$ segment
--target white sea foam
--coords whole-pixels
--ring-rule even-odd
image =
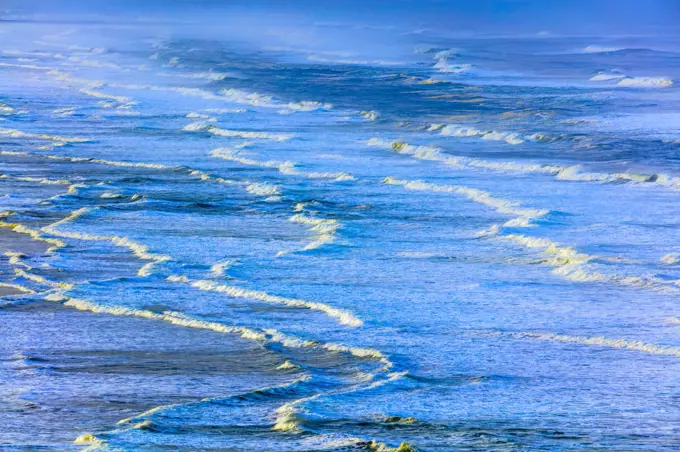
[[[522,332],[523,333],[509,333],[510,336],[518,338],[525,338],[556,342],[571,343],[596,346],[608,348],[628,350],[642,352],[648,354],[670,356],[680,358],[680,347],[656,345],[639,341],[635,341],[624,339],[616,339],[601,337],[575,336],[559,334]]]
[[[591,81],[599,82],[619,80],[625,77],[625,75],[613,73],[599,73],[589,79]]]
[[[665,255],[659,260],[663,263],[669,265],[674,265],[680,263],[680,253],[670,253]]]
[[[251,194],[269,197],[276,196],[281,194],[280,189],[278,186],[262,182],[250,182],[246,184],[246,191]]]
[[[392,142],[382,140],[375,138],[371,138],[367,143],[368,145],[388,149],[398,153],[412,156],[416,159],[438,161],[457,168],[485,169],[502,172],[535,172],[553,174],[557,174],[563,167],[557,166],[527,163],[500,161],[493,161],[450,155],[443,153],[440,148],[432,146],[417,146],[398,141]]]
[[[123,104],[128,104],[132,101],[129,97],[113,95],[104,93],[92,89],[86,88],[79,90],[85,94],[90,95],[88,96],[104,99],[108,99]]]
[[[15,269],[15,276],[23,278],[29,280],[35,283],[56,289],[71,290],[74,286],[71,284],[62,282],[58,282],[50,280],[42,276],[20,269]]]
[[[523,235],[512,234],[497,236],[502,239],[508,240],[525,247],[538,249],[549,257],[544,263],[554,268],[553,273],[568,280],[576,282],[605,282],[655,291],[673,293],[680,293],[677,281],[667,281],[651,276],[624,276],[616,274],[606,274],[591,269],[586,265],[596,260],[608,261],[620,261],[616,258],[605,258],[580,252],[571,247],[562,245],[548,238],[533,237]]]
[[[336,234],[341,225],[336,219],[321,219],[302,214],[296,214],[291,217],[290,221],[308,226],[310,230],[314,233],[315,239],[304,247],[302,251],[313,250],[334,242],[336,237]]]
[[[187,74],[167,74],[174,76],[188,78],[194,78],[205,79],[213,81],[221,81],[225,79],[230,77],[231,74],[218,72],[209,71],[207,72]]]
[[[14,138],[35,139],[39,140],[50,141],[58,145],[63,145],[71,143],[79,143],[88,142],[89,140],[85,138],[81,138],[65,137],[61,136],[37,133],[30,133],[15,129],[5,128],[0,128],[0,135],[8,136]]]
[[[306,58],[310,61],[315,62],[335,64],[352,65],[382,66],[401,66],[406,63],[400,61],[382,60],[374,60],[339,58],[329,58],[323,57],[316,55],[311,55]]]
[[[370,146],[379,147],[410,156],[423,160],[437,161],[459,169],[481,169],[499,172],[524,173],[539,173],[551,175],[560,180],[606,183],[653,184],[665,188],[676,190],[680,190],[680,177],[671,176],[664,174],[658,174],[650,175],[625,172],[612,173],[584,172],[579,165],[566,166],[562,165],[517,162],[511,161],[494,161],[444,154],[441,149],[433,146],[417,146],[399,141],[390,142],[376,138],[372,138],[366,143]]]
[[[78,310],[118,316],[136,317],[167,322],[174,325],[189,328],[203,329],[219,333],[234,334],[248,340],[252,340],[264,343],[277,343],[289,348],[320,348],[327,351],[345,353],[360,358],[377,360],[387,366],[393,365],[385,355],[376,349],[356,347],[352,347],[341,344],[322,342],[307,340],[284,334],[274,329],[257,330],[252,328],[233,325],[228,325],[218,322],[202,320],[179,312],[169,311],[159,313],[148,310],[130,308],[122,306],[118,306],[98,304],[87,300],[67,297],[62,292],[58,291],[49,294],[44,298],[49,301],[61,302],[65,306],[74,308]]]
[[[285,103],[276,100],[270,96],[258,93],[245,91],[238,89],[228,88],[219,91],[223,98],[235,103],[252,105],[257,107],[274,108],[284,108],[296,111],[312,111],[322,109],[330,109],[334,108],[331,104],[314,101],[305,101]]]
[[[0,228],[6,228],[18,233],[30,236],[33,240],[42,242],[52,246],[46,251],[51,254],[58,249],[66,246],[66,243],[60,240],[44,236],[40,230],[31,228],[17,223],[10,223],[0,220]],[[0,217],[2,219],[12,212],[4,212]]]
[[[52,155],[40,155],[40,157],[52,160],[67,161],[77,163],[88,163],[99,164],[117,167],[142,168],[147,169],[173,171],[182,171],[191,176],[199,178],[201,181],[221,184],[226,185],[240,185],[249,193],[261,196],[265,196],[272,200],[276,200],[275,196],[280,194],[280,188],[274,185],[258,182],[238,182],[220,177],[211,175],[203,171],[179,166],[172,166],[160,164],[136,162],[116,161],[78,157],[71,157]],[[0,151],[0,155],[27,156],[30,154],[24,152]]]
[[[208,119],[216,120],[215,118],[211,118],[211,116],[204,114],[194,112],[190,112],[185,116],[186,118],[195,119],[199,119],[210,120]]]
[[[595,53],[614,52],[619,51],[625,49],[618,47],[612,47],[592,45],[588,45],[590,46],[586,46],[583,50],[584,53]]]
[[[218,148],[211,151],[211,156],[217,158],[238,163],[245,165],[276,169],[283,174],[299,176],[315,179],[329,179],[337,181],[345,181],[355,179],[350,174],[342,172],[337,173],[333,172],[310,172],[299,170],[294,162],[284,161],[261,161],[243,156],[241,151],[227,148]]]
[[[24,176],[11,176],[0,172],[0,179],[5,179],[17,181],[34,182],[41,184],[52,185],[71,185],[71,182],[67,180],[57,180],[53,179],[32,177]]]
[[[0,282],[0,287],[8,289],[12,289],[22,294],[32,294],[36,292],[27,287],[15,284],[6,283]]]
[[[23,114],[27,113],[27,110],[18,110],[6,104],[2,103],[0,103],[0,116],[10,116]]]
[[[481,190],[464,186],[432,184],[417,180],[404,180],[388,177],[384,179],[383,183],[394,185],[400,185],[409,190],[430,191],[444,193],[450,193],[463,196],[475,202],[492,208],[499,213],[504,214],[517,216],[526,221],[508,225],[509,226],[528,226],[531,219],[539,218],[547,214],[549,211],[545,209],[534,209],[522,208],[520,203],[499,198],[494,197],[488,192]]]
[[[442,73],[448,73],[459,74],[467,72],[474,67],[470,64],[452,64],[447,61],[442,59],[437,62],[433,67]]]
[[[167,278],[169,281],[186,283],[201,290],[206,291],[219,292],[234,298],[242,298],[254,300],[266,303],[279,304],[291,307],[301,308],[320,311],[333,318],[337,319],[339,323],[350,326],[360,326],[364,323],[350,312],[345,310],[333,307],[323,303],[306,301],[300,299],[284,297],[273,295],[263,291],[246,289],[231,285],[219,284],[209,280],[191,280],[182,276],[173,275]]]
[[[484,140],[491,141],[502,141],[514,145],[523,143],[526,139],[519,134],[512,132],[508,132],[489,130],[481,130],[471,127],[465,127],[454,125],[448,125],[432,124],[428,130],[433,131],[439,131],[440,134],[445,136],[464,137],[478,137]]]
[[[127,237],[115,236],[108,236],[77,232],[68,232],[62,231],[58,228],[67,223],[72,222],[95,210],[95,208],[82,208],[72,212],[70,215],[63,219],[42,228],[41,231],[59,237],[79,240],[96,241],[108,241],[119,247],[124,247],[131,251],[139,259],[151,261],[140,268],[137,274],[141,277],[149,276],[152,272],[153,267],[164,262],[171,260],[171,256],[150,252],[148,247],[132,240]]]
[[[455,52],[452,48],[448,50],[440,51],[435,54],[434,58],[436,62],[433,68],[442,73],[453,74],[459,74],[467,72],[474,67],[470,64],[455,64],[450,62],[450,59],[455,56]]]
[[[627,76],[627,75],[616,73],[608,73],[604,72],[595,75],[589,79],[589,81],[598,82],[617,82],[617,86],[644,88],[664,88],[672,86],[675,81],[667,77],[660,76],[638,77]]]
[[[214,135],[226,137],[233,137],[251,139],[267,139],[277,141],[286,141],[294,136],[290,134],[282,134],[257,131],[243,131],[223,129],[207,122],[196,122],[188,125],[183,128],[184,131],[195,132],[206,132]]]
[[[283,102],[268,95],[231,88],[220,90],[218,94],[204,89],[198,88],[169,86],[116,83],[105,83],[98,81],[74,78],[68,74],[49,68],[35,67],[35,69],[48,70],[50,74],[54,75],[64,80],[85,85],[91,88],[100,88],[105,85],[112,88],[147,91],[159,91],[174,92],[186,96],[198,97],[204,99],[251,105],[256,107],[285,109],[291,111],[302,111],[306,112],[318,110],[329,110],[333,108],[332,104],[322,102],[305,100],[294,102]],[[210,73],[200,74],[207,77]],[[92,95],[100,95],[98,91]],[[241,112],[235,110],[229,112]],[[208,77],[217,77],[211,75]]]
[[[617,84],[621,86],[634,87],[641,87],[660,88],[669,87],[674,84],[673,80],[667,77],[628,77],[621,79]]]
[[[217,108],[209,108],[205,110],[205,111],[209,113],[221,114],[228,113],[243,113],[247,111],[247,110],[242,108],[240,109]]]
[[[210,272],[213,277],[222,277],[226,276],[226,272],[232,267],[238,263],[234,260],[227,260],[225,261],[216,263],[210,267]]]

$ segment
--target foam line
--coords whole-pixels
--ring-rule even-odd
[[[337,230],[342,226],[336,219],[321,219],[298,213],[290,217],[289,221],[300,224],[306,225],[310,231],[314,234],[314,240],[303,247],[300,251],[307,251],[317,249],[327,244],[335,242]],[[293,252],[293,249],[277,252],[276,257],[280,257]],[[296,208],[301,204],[297,204],[295,211],[303,211]]]
[[[0,282],[0,287],[17,290],[23,294],[33,294],[36,292],[26,287],[16,284],[4,283]]]
[[[4,173],[0,173],[0,179],[4,179],[16,181],[35,182],[40,184],[53,185],[70,185],[73,183],[67,180],[57,180],[45,178],[41,178],[22,176],[11,176]]]
[[[20,130],[7,128],[0,128],[0,135],[8,136],[14,138],[38,139],[39,140],[55,142],[59,145],[64,145],[70,143],[80,143],[87,142],[90,140],[83,138],[73,138],[54,135],[33,133],[24,132]]]
[[[558,334],[544,333],[521,332],[519,333],[509,333],[508,336],[519,338],[523,338],[536,339],[546,341],[566,343],[571,343],[596,346],[615,349],[621,349],[641,352],[654,355],[660,355],[680,358],[680,347],[656,345],[639,341],[634,341],[623,339],[614,339],[602,337],[575,336]]]
[[[277,343],[285,347],[298,349],[313,348],[319,348],[327,351],[345,353],[359,358],[376,360],[386,367],[391,367],[392,363],[385,355],[376,349],[346,346],[346,345],[302,339],[284,334],[274,329],[268,329],[258,330],[251,328],[233,325],[226,325],[220,322],[208,321],[189,316],[178,312],[170,311],[159,313],[147,310],[130,308],[119,306],[109,306],[95,303],[88,300],[67,297],[58,291],[45,296],[45,300],[60,302],[65,306],[74,308],[78,310],[96,313],[127,317],[136,317],[165,322],[182,327],[208,330],[213,332],[238,335],[244,339],[257,341],[264,344],[271,343]]]
[[[499,238],[510,241],[527,248],[535,248],[552,257],[544,262],[554,268],[553,273],[573,282],[605,282],[662,292],[680,293],[679,281],[665,281],[655,277],[623,276],[612,274],[605,274],[587,270],[584,265],[594,260],[608,260],[601,257],[580,252],[570,247],[561,245],[549,239],[515,234],[498,236]]]
[[[253,139],[265,139],[277,141],[286,141],[294,136],[290,134],[281,134],[258,131],[244,131],[223,129],[213,125],[208,122],[196,122],[188,125],[183,128],[184,131],[195,132],[206,132],[217,136]]]
[[[43,236],[40,230],[35,229],[16,223],[10,223],[0,220],[0,228],[6,228],[18,233],[29,235],[34,240],[43,242],[51,245],[46,252],[51,253],[56,251],[59,248],[65,247],[66,245],[63,241]],[[3,214],[0,218],[7,216]]]
[[[363,322],[352,313],[348,311],[330,306],[324,303],[307,301],[295,298],[291,298],[273,295],[263,291],[246,289],[234,286],[222,284],[218,284],[209,280],[191,280],[183,276],[172,275],[166,279],[172,282],[179,282],[186,283],[201,290],[222,293],[234,298],[241,298],[254,300],[267,303],[284,305],[291,307],[307,309],[319,311],[324,313],[330,317],[335,318],[341,324],[354,327],[363,325]]]
[[[42,228],[41,230],[45,232],[58,237],[91,241],[108,241],[117,246],[127,248],[138,258],[151,261],[140,268],[137,274],[141,277],[149,276],[152,272],[152,268],[156,265],[172,259],[167,255],[151,253],[148,247],[132,240],[127,237],[115,236],[106,236],[75,232],[65,232],[58,229],[58,227],[70,222],[74,221],[90,212],[95,208],[82,208],[73,212],[67,217],[63,219]]]
[[[249,166],[256,166],[266,168],[270,168],[278,170],[281,174],[300,176],[315,179],[329,179],[337,181],[343,181],[354,180],[353,176],[344,172],[307,172],[297,169],[295,163],[287,161],[263,161],[249,158],[239,155],[241,151],[227,148],[216,148],[210,154],[212,157],[234,162]]]
[[[673,190],[680,191],[680,177],[672,176],[660,173],[651,175],[625,172],[611,173],[587,172],[582,171],[579,165],[570,165],[572,166],[506,161],[494,161],[458,156],[450,155],[442,152],[440,148],[432,146],[415,146],[402,141],[391,142],[375,138],[368,140],[367,145],[391,150],[399,154],[408,155],[416,159],[440,162],[458,169],[466,169],[475,170],[479,169],[505,173],[536,173],[550,175],[559,180],[605,183],[651,184]]]
[[[410,190],[423,191],[430,191],[444,193],[450,193],[463,196],[475,202],[492,208],[502,214],[514,215],[528,220],[538,218],[544,216],[550,212],[546,209],[532,209],[520,207],[520,203],[499,198],[494,197],[489,193],[485,191],[469,187],[453,185],[444,185],[428,183],[418,180],[405,180],[389,177],[383,179],[383,183],[391,185],[398,185]]]

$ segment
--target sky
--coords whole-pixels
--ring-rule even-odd
[[[189,21],[213,26],[228,25],[236,18],[242,22],[247,19],[252,27],[257,27],[260,22],[285,21],[292,25],[324,22],[330,25],[369,24],[374,26],[421,29],[433,28],[439,30],[493,34],[527,34],[543,32],[558,35],[589,35],[600,36],[615,35],[680,34],[680,1],[674,0],[403,0],[291,0],[282,1],[262,0],[134,0],[0,0],[0,11],[4,10],[3,19],[27,18],[45,20],[67,20],[72,19],[114,21],[149,21],[164,22]]]

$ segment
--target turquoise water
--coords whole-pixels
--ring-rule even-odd
[[[606,38],[569,36],[475,37],[432,32],[409,34],[398,28],[340,31],[343,25],[314,25],[319,44],[209,38],[194,28],[171,33],[163,27],[14,22],[2,24],[0,115],[1,206],[0,395],[0,450],[305,450],[674,450],[680,434],[680,322],[676,305],[680,291],[680,153],[680,42],[669,38]],[[343,50],[342,32],[355,38]]]

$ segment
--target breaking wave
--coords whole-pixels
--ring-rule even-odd
[[[182,130],[192,132],[206,132],[215,135],[225,137],[233,137],[251,139],[267,139],[277,141],[286,141],[294,136],[290,134],[281,134],[257,131],[240,131],[223,129],[206,122],[195,122],[184,127]]]
[[[571,343],[603,347],[607,348],[628,350],[641,352],[654,355],[670,356],[680,358],[680,347],[656,345],[639,341],[634,341],[623,339],[614,339],[602,337],[574,336],[558,334],[542,333],[521,332],[519,333],[508,333],[504,335],[516,338],[523,338],[565,343]]]
[[[589,79],[590,81],[597,82],[617,82],[617,86],[629,87],[652,88],[664,88],[672,86],[675,81],[667,77],[658,76],[646,77],[634,77],[616,73],[599,73]]]
[[[680,190],[680,177],[671,176],[664,174],[640,174],[624,172],[614,173],[586,172],[578,165],[566,166],[562,165],[533,163],[525,163],[513,161],[493,161],[452,155],[444,153],[440,148],[432,146],[416,146],[400,141],[391,142],[375,138],[368,140],[367,145],[391,150],[397,153],[407,155],[423,160],[437,161],[459,169],[483,169],[497,172],[522,173],[540,173],[554,176],[557,180],[606,183],[653,184],[657,186],[674,190]]]
[[[209,154],[213,157],[250,166],[256,166],[266,168],[272,168],[278,170],[281,174],[301,176],[313,179],[329,179],[337,181],[343,181],[354,180],[353,176],[344,172],[337,173],[331,172],[311,172],[299,170],[295,163],[286,161],[282,162],[278,161],[262,161],[249,158],[240,155],[242,151],[226,148],[216,148]]]
[[[323,303],[306,301],[300,299],[283,297],[269,294],[263,291],[245,289],[231,285],[219,284],[209,280],[191,280],[183,276],[173,275],[167,278],[169,281],[186,283],[201,290],[222,293],[234,298],[242,298],[254,300],[266,303],[280,304],[286,306],[320,311],[333,318],[337,319],[339,323],[349,326],[357,327],[363,325],[362,321],[349,311],[336,308]]]

